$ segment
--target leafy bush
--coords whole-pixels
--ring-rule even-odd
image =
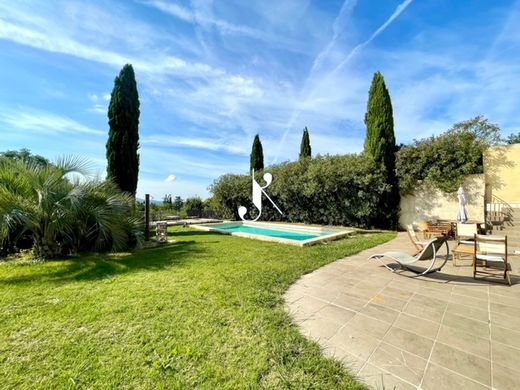
[[[20,237],[29,235],[34,243],[34,252],[37,257],[45,259],[85,251],[123,250],[135,245],[140,241],[142,226],[140,219],[133,216],[134,202],[132,197],[119,191],[113,182],[107,181],[86,180],[86,165],[77,159],[64,159],[55,164],[41,165],[30,161],[22,160],[0,159],[0,244],[5,250],[15,248]],[[74,173],[81,175],[82,178],[70,176]]]
[[[241,205],[249,205],[251,194],[251,181],[250,176],[244,175],[238,175],[228,174],[220,177],[211,185],[209,190],[212,194],[211,202],[215,211],[221,218],[233,220],[238,218],[237,208]]]
[[[447,192],[453,192],[463,182],[465,175],[483,173],[483,153],[489,146],[500,142],[500,128],[479,116],[470,120],[458,123],[442,135],[421,140],[415,140],[412,145],[402,147],[397,153],[396,166],[396,171],[399,181],[400,190],[402,195],[412,193],[418,182],[423,181],[427,182],[434,187]]]
[[[172,206],[173,210],[178,211],[180,211],[184,205],[184,202],[180,196],[176,196],[174,200],[173,201]]]
[[[29,149],[23,148],[18,151],[14,150],[10,150],[0,153],[0,159],[20,160],[32,163],[40,166],[44,166],[50,164],[48,160],[42,156],[32,154]]]
[[[201,216],[204,208],[203,200],[199,197],[191,197],[186,199],[184,206],[185,211],[188,216]]]
[[[391,189],[386,182],[384,171],[371,159],[362,155],[347,155],[343,156],[319,156],[313,159],[305,159],[295,162],[288,162],[269,167],[265,171],[273,175],[273,182],[265,191],[284,213],[283,217],[264,196],[261,220],[298,222],[366,227],[387,227],[390,220],[395,219],[398,210],[381,210],[378,206],[380,198]],[[210,188],[212,195],[212,204],[219,216],[226,219],[239,219],[237,208],[244,205],[249,211],[245,218],[252,219],[256,217],[257,211],[251,201],[251,177],[247,175],[225,175],[217,179]],[[259,184],[263,185],[262,173],[255,178]]]
[[[512,145],[510,144],[515,144],[520,143],[520,132],[516,134],[511,134],[503,141],[507,144]]]

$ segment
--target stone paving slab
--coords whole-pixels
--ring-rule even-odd
[[[367,259],[370,255],[390,251],[402,251],[412,254],[414,249],[405,233],[399,233],[395,240],[353,256],[339,260],[304,276],[291,287],[285,295],[286,307],[303,334],[321,345],[325,354],[339,360],[362,381],[372,388],[421,389],[520,389],[520,365],[517,360],[520,355],[520,256],[510,256],[512,286],[506,286],[498,276],[494,281],[473,279],[471,266],[454,267],[450,260],[441,272],[419,277],[408,271],[391,272],[377,261]]]

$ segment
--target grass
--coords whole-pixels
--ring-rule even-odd
[[[358,236],[324,245],[302,248],[180,228],[169,231],[177,243],[171,246],[129,253],[85,256],[74,259],[33,264],[23,261],[0,262],[0,376],[3,388],[201,388],[213,389],[266,388],[362,388],[339,363],[322,356],[318,346],[302,337],[283,308],[283,293],[300,276],[334,260],[382,243],[394,237],[393,233]]]

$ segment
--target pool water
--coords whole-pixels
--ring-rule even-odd
[[[235,232],[245,233],[273,237],[287,239],[291,240],[302,241],[330,234],[330,232],[315,233],[315,234],[305,232],[300,232],[285,230],[272,229],[256,227],[253,227],[245,225],[222,225],[218,226],[218,230],[222,230],[230,232],[230,233]]]

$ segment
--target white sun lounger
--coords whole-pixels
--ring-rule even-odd
[[[385,267],[393,272],[400,268],[403,269],[407,269],[419,275],[423,275],[441,270],[448,260],[449,250],[446,237],[436,237],[428,242],[420,253],[415,256],[413,256],[403,252],[387,252],[380,254],[375,254],[369,257],[369,259],[375,259],[381,262]],[[446,245],[446,254],[442,263],[439,267],[434,267],[440,250],[443,245]],[[398,263],[400,267],[396,269],[389,267],[386,263],[382,261],[382,257],[387,257]],[[428,268],[417,267],[422,261],[430,261]]]

